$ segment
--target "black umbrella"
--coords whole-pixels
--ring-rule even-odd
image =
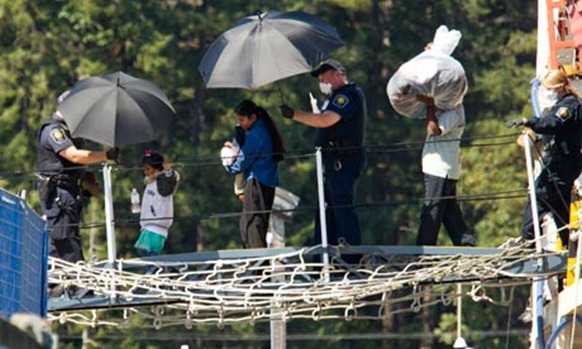
[[[117,72],[112,74],[96,77],[90,77],[77,82],[72,88],[70,93],[58,106],[58,110],[62,113],[71,132],[74,136],[91,140],[101,144],[116,147],[132,144],[141,143],[157,139],[174,116],[176,112],[164,92],[152,82],[136,78],[122,72]]]
[[[311,15],[300,11],[285,13],[271,11],[266,13],[247,17],[238,22],[236,26],[222,34],[213,42],[200,63],[199,70],[207,88],[247,88],[254,89],[272,82],[291,76],[308,72],[318,63],[343,44],[335,29],[325,22]]]

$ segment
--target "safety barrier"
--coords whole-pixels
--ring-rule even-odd
[[[47,290],[47,270],[48,234],[45,221],[19,197],[0,189],[0,317],[8,318],[13,314],[19,312],[33,313],[46,318]]]

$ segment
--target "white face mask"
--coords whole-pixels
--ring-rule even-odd
[[[330,95],[332,92],[332,86],[330,83],[326,83],[320,82],[319,84],[319,88],[321,92],[322,93],[326,95]]]
[[[543,94],[544,99],[549,102],[549,103],[554,104],[558,101],[559,97],[558,96],[558,92],[554,90],[544,89]]]

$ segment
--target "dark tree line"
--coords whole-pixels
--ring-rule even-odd
[[[467,126],[463,143],[463,175],[458,190],[467,196],[523,189],[526,184],[522,156],[502,122],[511,117],[531,114],[528,83],[535,75],[536,8],[530,1],[480,0],[459,2],[451,0],[393,1],[363,0],[265,1],[216,0],[104,1],[0,1],[0,137],[3,150],[0,154],[0,185],[10,191],[33,190],[36,134],[40,124],[54,112],[57,96],[81,78],[118,71],[154,81],[165,90],[178,114],[159,142],[122,148],[122,165],[114,174],[115,209],[119,256],[133,257],[132,245],[138,233],[136,218],[129,211],[129,189],[140,185],[143,175],[137,164],[146,145],[164,153],[180,171],[183,179],[176,197],[176,220],[169,237],[168,253],[240,248],[237,219],[218,214],[240,212],[240,204],[232,193],[232,178],[221,168],[218,154],[223,142],[230,139],[234,123],[233,108],[242,98],[251,98],[269,109],[283,134],[290,155],[282,165],[282,186],[301,196],[302,203],[293,220],[287,224],[287,245],[297,246],[309,245],[313,227],[312,207],[316,203],[314,157],[303,155],[312,151],[313,130],[281,118],[277,107],[280,103],[279,87],[290,106],[309,109],[308,92],[317,92],[317,83],[306,73],[257,90],[205,90],[196,68],[211,41],[246,15],[273,9],[282,11],[303,10],[334,25],[346,44],[332,55],[347,66],[350,78],[362,85],[367,95],[369,118],[367,124],[368,167],[358,189],[358,209],[362,222],[364,244],[399,245],[414,244],[422,192],[420,152],[425,133],[423,122],[398,116],[391,107],[385,92],[386,83],[400,65],[420,52],[441,23],[458,30],[464,35],[453,56],[464,64],[470,86],[466,98]],[[345,347],[372,348],[448,348],[452,345],[455,318],[451,308],[441,307],[420,314],[391,315],[382,321],[326,322],[295,321],[288,324],[288,333],[434,333],[434,337],[327,342],[309,341],[288,342],[288,348]],[[481,246],[497,246],[509,236],[517,236],[525,193],[524,197],[462,201],[462,208]],[[521,303],[510,309],[466,301],[465,324],[467,332],[495,328],[529,329],[529,325],[516,320]],[[105,256],[102,200],[94,199],[85,216],[83,233],[87,245],[101,260]],[[127,330],[127,338],[107,341],[107,335],[116,330],[101,329],[93,334],[104,347],[143,348],[147,347],[174,348],[177,343],[140,343],[139,329]],[[268,333],[268,325],[242,325],[220,331],[210,327],[193,328],[193,333]],[[265,348],[267,342],[222,342],[218,340],[200,344],[209,348]],[[467,337],[474,347],[505,348],[507,337]],[[510,336],[511,348],[526,347],[526,336]],[[31,205],[38,206],[36,195],[30,194]],[[90,233],[96,238],[96,245],[89,247]],[[441,244],[451,244],[443,232]],[[73,341],[62,347],[76,347]]]

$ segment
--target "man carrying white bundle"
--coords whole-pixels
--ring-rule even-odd
[[[395,102],[391,99],[396,110],[399,102],[408,100],[404,108],[407,116],[416,118],[423,111],[426,123],[427,135],[422,155],[422,170],[424,175],[425,197],[417,239],[417,245],[436,245],[441,224],[444,225],[454,245],[459,246],[475,246],[475,237],[466,225],[456,198],[456,184],[460,177],[461,166],[460,159],[460,142],[465,126],[465,113],[462,103],[467,87],[466,78],[462,66],[450,56],[456,47],[462,35],[458,30],[449,31],[444,25],[437,29],[433,42],[427,45],[424,52],[402,66],[399,72],[402,76],[391,79],[388,89],[389,93],[396,91],[395,86],[406,80],[409,87],[392,94]],[[394,84],[391,80],[401,79]],[[414,97],[414,102],[409,101]]]
[[[407,117],[418,119],[425,118],[426,110],[424,103],[416,98],[417,95],[423,95],[433,98],[437,109],[449,110],[461,105],[468,86],[464,70],[460,62],[450,56],[456,47],[461,37],[461,33],[457,30],[448,30],[446,26],[440,26],[437,30],[433,41],[425,47],[424,51],[402,65],[390,79],[387,86],[387,94],[392,105],[398,113]]]

